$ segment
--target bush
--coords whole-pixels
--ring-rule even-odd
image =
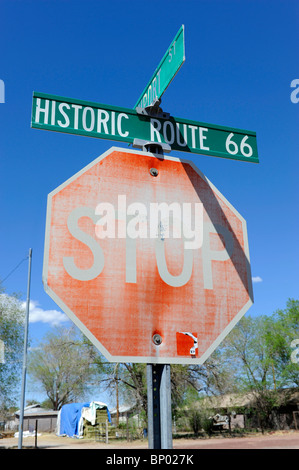
[[[210,436],[212,434],[213,424],[213,420],[208,418],[209,417],[204,417],[202,421],[202,427],[205,432]]]
[[[198,434],[202,427],[202,418],[201,414],[197,409],[196,411],[195,409],[191,411],[189,417],[189,422],[192,429],[196,437]]]
[[[189,423],[196,437],[200,433],[198,432],[203,431],[209,435],[211,435],[213,426],[213,421],[209,418],[211,414],[212,413],[208,410],[204,408],[195,409],[197,408],[193,409],[189,412]]]

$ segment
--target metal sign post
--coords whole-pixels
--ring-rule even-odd
[[[147,364],[147,382],[148,404],[148,443],[149,449],[172,449],[172,425],[171,402],[171,391],[170,368],[170,364]]]
[[[148,408],[147,412],[148,420],[148,443],[149,449],[172,449],[172,423],[171,400],[171,385],[170,364],[147,364],[146,376],[147,378],[147,404]],[[144,147],[144,151],[154,152],[160,155],[163,155],[163,147],[155,144],[150,144]],[[160,335],[154,335],[159,339],[154,341],[158,346],[160,342]]]
[[[26,308],[25,324],[24,347],[23,363],[22,380],[21,405],[20,408],[19,429],[18,448],[20,449],[22,448],[23,428],[24,408],[25,404],[25,391],[26,381],[27,359],[28,332],[29,315],[30,295],[31,271],[32,254],[32,250],[30,247],[28,258],[29,258],[28,271],[27,293]]]

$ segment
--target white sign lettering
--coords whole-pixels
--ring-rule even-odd
[[[36,98],[35,119],[35,124],[56,125],[65,129],[82,129],[87,132],[96,132],[100,134],[113,135],[118,135],[122,137],[129,137],[129,132],[125,126],[125,121],[129,119],[129,116],[125,113],[108,112],[102,109],[95,109],[89,106],[83,106],[76,104],[70,104],[62,102],[57,106],[55,100],[44,100],[43,105],[41,98]]]
[[[117,211],[111,203],[99,203],[95,210],[88,207],[78,207],[69,214],[67,222],[68,229],[72,236],[84,244],[91,250],[94,260],[92,266],[87,269],[78,268],[73,257],[63,257],[64,268],[72,278],[83,281],[89,281],[99,276],[104,268],[105,260],[103,251],[96,239],[79,228],[79,218],[88,217],[93,221],[95,228],[95,235],[97,239],[114,238],[125,238],[126,262],[126,282],[135,283],[137,278],[136,267],[136,239],[149,237],[155,239],[155,253],[158,271],[164,282],[173,287],[179,287],[186,284],[191,279],[193,263],[193,249],[202,249],[204,289],[213,289],[213,280],[212,261],[225,261],[231,258],[234,246],[233,238],[231,232],[224,226],[203,221],[203,206],[200,202],[195,204],[193,218],[191,203],[186,203],[181,206],[177,203],[168,204],[164,203],[150,203],[149,215],[145,205],[137,202],[126,206],[126,195],[119,195]],[[165,240],[170,238],[170,227],[174,238],[184,239],[184,260],[181,274],[175,277],[168,272],[165,254]],[[221,241],[223,248],[217,249],[210,249],[210,234],[216,234]],[[194,229],[192,230],[192,218]]]

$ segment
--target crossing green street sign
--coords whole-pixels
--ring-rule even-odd
[[[124,108],[41,93],[34,92],[33,97],[31,127],[34,128],[124,142],[134,144],[134,140],[168,144],[172,150],[180,151],[259,163],[256,136],[255,132],[199,122],[190,120],[173,117],[166,119],[139,114],[133,109]]]
[[[150,80],[140,96],[135,106],[135,108],[139,107],[144,108],[151,105],[156,99],[160,99],[163,94],[181,67],[185,60],[185,48],[184,29],[184,25],[182,25],[163,57]]]

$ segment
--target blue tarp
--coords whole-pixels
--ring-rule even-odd
[[[83,407],[89,407],[90,403],[76,403],[63,405],[60,411],[60,420],[58,432],[58,435],[65,435],[71,437],[79,437],[79,422],[81,418],[81,411]]]
[[[83,432],[82,423],[82,409],[84,408],[85,413],[84,417],[94,424],[96,413],[96,408],[106,408],[107,412],[107,416],[110,423],[111,423],[111,418],[108,406],[101,402],[88,402],[86,403],[75,403],[63,405],[59,413],[57,425],[57,435],[59,436],[78,437],[76,438],[82,437]]]

